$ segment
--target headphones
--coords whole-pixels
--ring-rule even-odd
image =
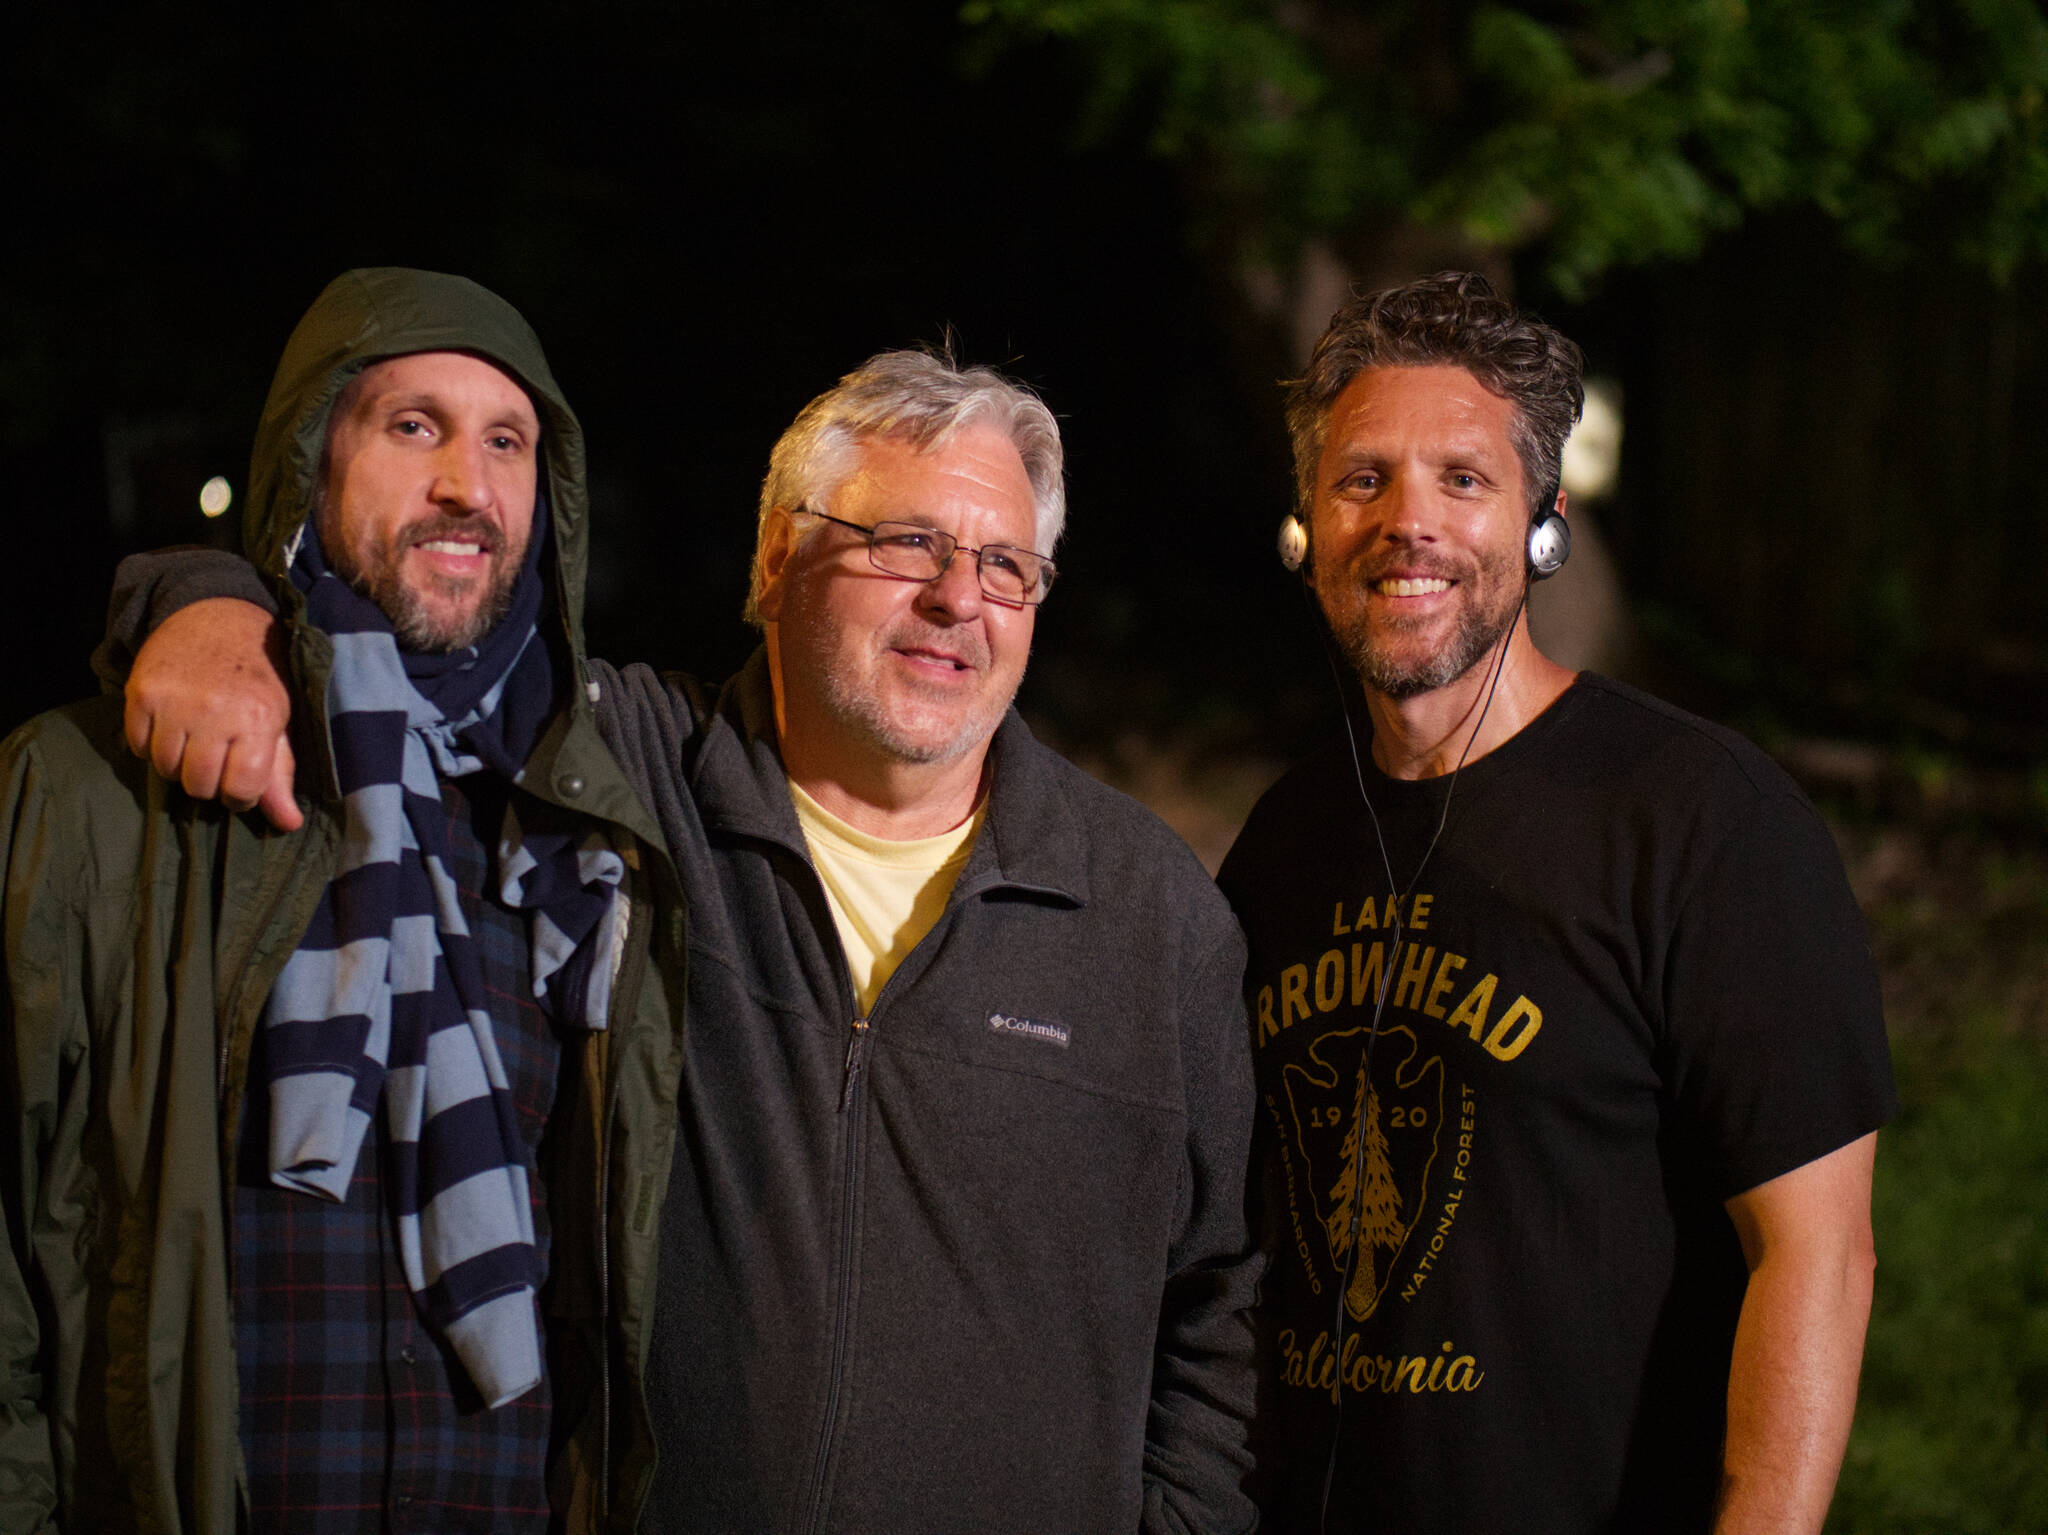
[[[1555,510],[1562,481],[1554,481],[1544,502],[1547,510],[1530,524],[1525,545],[1526,570],[1531,581],[1543,580],[1559,571],[1568,560],[1571,548],[1571,532],[1566,519]],[[1283,566],[1290,571],[1300,571],[1307,563],[1309,548],[1308,528],[1297,515],[1289,514],[1281,523],[1277,541],[1278,555]]]
[[[1342,703],[1344,683],[1326,622],[1317,622],[1337,685],[1359,793],[1371,825],[1395,911],[1405,911],[1448,824],[1452,798],[1466,758],[1490,708],[1507,652],[1506,632],[1494,656],[1479,717],[1450,776],[1438,822],[1406,887],[1397,886],[1379,821],[1366,788],[1349,706]],[[1568,561],[1571,543],[1570,527],[1555,509],[1562,480],[1552,481],[1541,516],[1531,519],[1525,542],[1525,571],[1529,584],[1553,575]],[[1370,1094],[1370,1071],[1393,978],[1393,969],[1409,941],[1405,920],[1396,916],[1391,938],[1391,954],[1383,970],[1357,1069],[1364,1093]],[[1355,1202],[1351,1230],[1335,1285],[1336,1300],[1331,1335],[1337,1340],[1333,1353],[1344,1354],[1347,1295],[1362,1253],[1364,1202]],[[1308,530],[1299,516],[1290,514],[1281,523],[1277,543],[1279,558],[1288,571],[1303,572],[1310,552]],[[1344,1393],[1341,1379],[1335,1387],[1337,1421],[1332,1430],[1317,1531],[1325,1530],[1341,1438]],[[1366,1136],[1354,1131],[1350,1174],[1356,1187],[1364,1185]],[[1318,620],[1323,617],[1304,576],[1303,597]],[[1517,607],[1518,616],[1529,597],[1526,584]]]

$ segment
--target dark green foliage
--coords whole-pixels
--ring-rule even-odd
[[[1908,1109],[1882,1139],[1874,1211],[1879,1243],[1878,1283],[1856,1425],[1828,1529],[1850,1535],[1940,1531],[1947,1535],[1995,1535],[2048,1528],[2048,1055],[2038,1040],[2004,1033],[1985,1033],[1964,1050],[1964,1064],[1943,1068],[1910,1047],[1899,1052]]]
[[[1897,827],[1847,834],[1845,850],[1866,911],[1884,985],[1904,1108],[1896,1123],[1881,1135],[1874,1208],[1878,1253],[1876,1296],[1855,1427],[1828,1529],[1838,1535],[2033,1535],[2048,1528],[2048,855],[1968,838],[1935,839]]]
[[[1753,0],[1639,0],[1521,5],[1342,0],[968,0],[962,14],[996,46],[1053,37],[1079,50],[1094,85],[1083,131],[1136,118],[1159,153],[1190,163],[1214,197],[1216,215],[1276,254],[1308,236],[1352,236],[1392,220],[1455,228],[1478,246],[1531,253],[1556,289],[1571,296],[1608,268],[1697,253],[1705,237],[1760,209],[1811,207],[1830,217],[1853,248],[1891,256],[1923,239],[2005,279],[2023,262],[2048,254],[2048,23],[2032,0]]]

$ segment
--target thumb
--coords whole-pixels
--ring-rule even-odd
[[[153,710],[131,679],[124,691],[124,734],[130,750],[136,757],[148,758],[154,725]]]
[[[288,740],[280,738],[277,744],[270,777],[258,801],[258,806],[275,827],[282,831],[295,831],[303,825],[304,819],[294,796],[295,760]]]

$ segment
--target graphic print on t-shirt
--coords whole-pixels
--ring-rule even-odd
[[[1426,1204],[1443,1112],[1444,1065],[1439,1055],[1424,1053],[1411,1028],[1383,1027],[1378,1043],[1368,1051],[1369,1028],[1335,1029],[1316,1038],[1307,1052],[1313,1069],[1289,1063],[1283,1073],[1294,1137],[1325,1243],[1333,1282],[1351,1264],[1343,1302],[1353,1321],[1371,1317]]]
[[[1501,1067],[1518,1070],[1543,1029],[1543,1008],[1486,963],[1445,943],[1436,895],[1417,892],[1402,911],[1394,897],[1341,900],[1326,908],[1320,953],[1305,954],[1250,988],[1263,1100],[1274,1134],[1291,1259],[1306,1282],[1306,1297],[1341,1297],[1342,1326],[1320,1298],[1276,1332],[1281,1382],[1334,1398],[1339,1389],[1457,1395],[1479,1390],[1491,1370],[1454,1319],[1461,1305],[1432,1306],[1426,1345],[1412,1340],[1408,1308],[1426,1293],[1436,1297],[1458,1266],[1456,1232],[1468,1198],[1485,1198],[1471,1181],[1482,1122],[1482,1082]],[[1377,1043],[1371,1043],[1371,1020],[1381,995],[1386,999]]]

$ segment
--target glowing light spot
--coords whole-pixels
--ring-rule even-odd
[[[1619,384],[1608,378],[1587,379],[1583,417],[1566,442],[1563,456],[1562,475],[1564,488],[1572,499],[1593,500],[1611,493],[1617,479],[1623,432],[1622,394]]]

